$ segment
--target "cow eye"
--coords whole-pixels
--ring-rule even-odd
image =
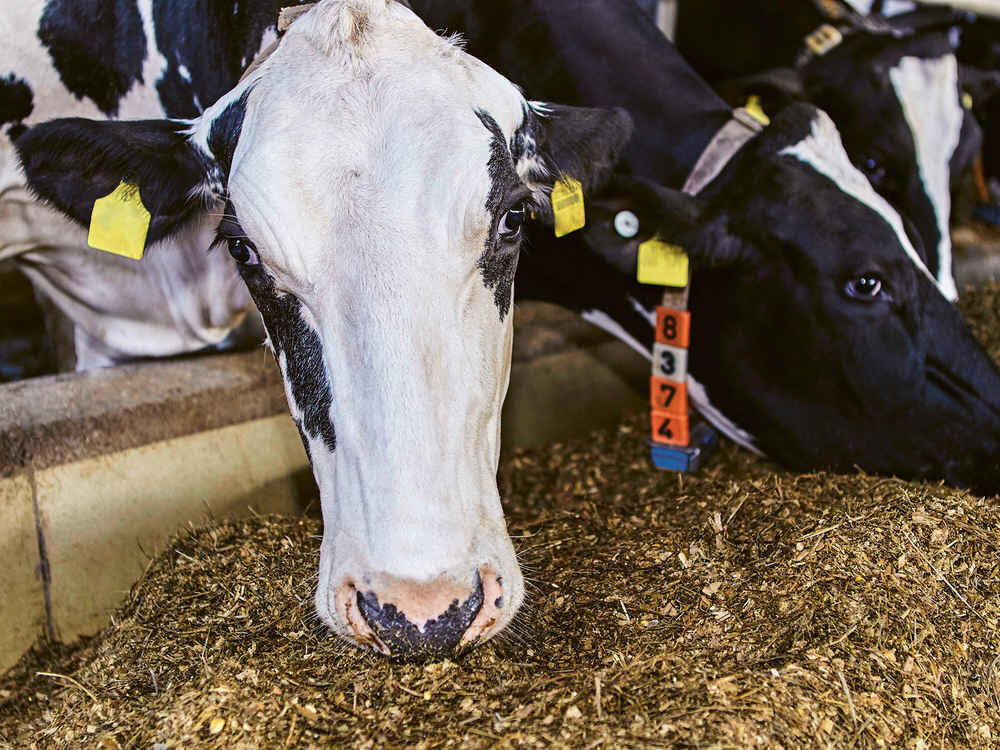
[[[522,228],[528,217],[528,209],[526,201],[520,201],[505,213],[501,219],[498,231],[500,238],[509,242],[515,240],[520,235]]]
[[[254,266],[260,264],[260,260],[256,250],[249,241],[242,239],[234,239],[229,240],[229,251],[231,255],[236,261],[242,265]]]
[[[880,187],[885,180],[887,170],[876,160],[872,158],[869,158],[864,161],[863,166],[865,174],[874,187]]]
[[[850,298],[866,302],[875,300],[884,295],[884,282],[877,274],[871,273],[865,273],[849,280],[845,286],[845,293]]]

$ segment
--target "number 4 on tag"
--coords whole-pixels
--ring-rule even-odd
[[[685,446],[689,444],[689,419],[687,415],[679,416],[666,412],[653,409],[652,414],[652,438],[654,442],[674,445]]]

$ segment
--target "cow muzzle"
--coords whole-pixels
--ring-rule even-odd
[[[346,578],[338,587],[335,594],[336,613],[348,624],[348,636],[360,644],[371,647],[389,656],[410,660],[425,660],[451,657],[491,635],[504,612],[503,580],[490,565],[484,565],[473,574],[468,585],[458,584],[446,577],[423,583],[386,575],[370,577],[365,584]]]

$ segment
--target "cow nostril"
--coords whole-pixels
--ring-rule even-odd
[[[484,591],[482,579],[477,570],[472,593],[463,602],[454,597],[445,610],[430,618],[412,618],[419,620],[415,623],[406,610],[419,611],[421,607],[401,596],[399,601],[381,603],[377,594],[372,591],[356,593],[356,607],[377,640],[387,648],[390,653],[409,658],[425,658],[444,657],[453,654],[480,613],[484,602]],[[405,591],[416,587],[398,587]]]

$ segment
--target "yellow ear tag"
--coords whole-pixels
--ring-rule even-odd
[[[555,236],[559,238],[584,227],[586,222],[584,198],[581,183],[577,180],[570,177],[564,177],[555,184],[551,193],[551,202],[555,223]]]
[[[962,99],[961,99],[964,109],[968,110],[972,110],[974,105],[974,101],[973,96],[967,91],[962,93]]]
[[[770,119],[761,107],[760,101],[758,95],[750,95],[743,109],[752,117],[763,125],[766,126],[770,125]]]
[[[637,279],[640,283],[663,286],[680,287],[687,286],[689,269],[688,256],[681,247],[654,238],[639,244],[637,262]]]
[[[817,29],[805,38],[805,42],[808,49],[816,56],[824,56],[843,42],[843,34],[835,27],[829,24],[824,24]]]
[[[112,193],[95,201],[91,217],[88,240],[88,244],[94,248],[137,260],[142,259],[151,218],[149,212],[142,203],[138,186],[129,184],[122,181]]]

